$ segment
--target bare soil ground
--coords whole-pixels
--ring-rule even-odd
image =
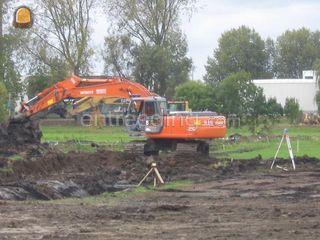
[[[320,229],[320,162],[316,159],[302,158],[297,160],[298,171],[283,172],[279,170],[269,171],[266,162],[259,159],[247,161],[219,161],[215,159],[203,159],[192,156],[183,158],[169,155],[154,159],[159,163],[159,169],[166,181],[189,179],[196,183],[181,189],[159,190],[152,192],[130,195],[124,198],[108,197],[98,203],[79,200],[63,201],[59,200],[41,201],[12,201],[4,200],[0,201],[0,239],[138,239],[319,239]],[[101,150],[94,154],[84,153],[74,153],[66,154],[50,152],[43,157],[26,154],[26,160],[11,163],[5,158],[1,158],[0,165],[14,169],[9,173],[2,173],[0,177],[0,192],[3,198],[22,200],[29,199],[56,199],[68,197],[82,197],[112,190],[117,185],[125,185],[137,183],[147,171],[150,160],[120,153]],[[284,160],[280,164],[291,163]]]

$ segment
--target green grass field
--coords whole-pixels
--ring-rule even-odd
[[[268,159],[273,158],[278,147],[280,142],[283,131],[286,127],[288,129],[291,140],[292,147],[294,152],[294,155],[298,156],[302,156],[307,155],[311,157],[315,157],[320,158],[320,127],[302,126],[291,126],[287,124],[284,123],[274,126],[269,135],[271,140],[259,140],[247,142],[245,141],[239,143],[233,144],[226,144],[222,145],[219,149],[214,152],[217,156],[234,158],[237,159],[250,159],[261,155],[263,159]],[[243,136],[249,136],[251,135],[248,128],[244,127],[240,129],[228,129],[228,136],[237,133]],[[285,141],[279,153],[279,157],[287,158],[289,155]]]
[[[279,135],[279,139],[274,139],[270,141],[244,142],[233,144],[224,144],[224,146],[219,146],[219,149],[212,153],[218,157],[224,157],[238,159],[251,159],[256,157],[260,155],[264,159],[269,159],[273,158],[279,145],[281,138]],[[295,139],[291,141],[294,155],[298,156],[302,156],[307,155],[310,157],[315,157],[320,158],[320,149],[319,151],[320,144],[320,140],[305,140]],[[289,155],[286,143],[284,143],[279,153],[278,157],[287,158]]]
[[[64,142],[73,140],[80,141],[90,141],[100,143],[110,143],[127,142],[133,140],[126,132],[123,127],[114,127],[96,128],[92,127],[70,126],[42,126],[41,129],[43,133],[42,141],[59,141]]]
[[[284,128],[288,128],[294,153],[297,156],[302,156],[307,155],[311,157],[315,157],[320,158],[320,127],[297,126],[293,126],[283,123],[274,127],[269,135],[270,139],[268,140],[264,139],[260,141],[252,137],[250,141],[241,141],[235,144],[230,144],[226,142],[217,141],[211,152],[214,156],[222,158],[247,159],[254,158],[261,155],[263,159],[268,159],[273,158],[278,146]],[[110,144],[116,146],[134,140],[127,133],[123,127],[90,128],[75,126],[42,126],[43,136],[43,141],[64,142],[75,140],[76,141],[86,141]],[[229,128],[227,136],[237,133],[247,137],[252,136],[246,127],[238,129]],[[279,157],[283,157],[285,158],[289,156],[286,144],[283,144]],[[89,146],[80,146],[78,150],[89,151],[93,149]]]

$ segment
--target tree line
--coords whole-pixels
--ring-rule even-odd
[[[240,71],[244,71],[250,73],[254,79],[273,78],[301,78],[303,70],[310,70],[315,69],[320,57],[320,31],[313,32],[305,28],[294,30],[288,30],[281,35],[275,40],[269,38],[265,40],[253,29],[242,25],[241,27],[232,29],[222,34],[219,40],[219,44],[212,57],[209,57],[206,67],[207,72],[204,78],[207,83],[214,84],[222,80],[229,75]]]
[[[170,98],[181,96],[179,92],[185,82],[196,87],[205,84],[209,86],[189,98],[196,99],[202,95],[201,91],[210,91],[209,98],[198,98],[203,102],[203,106],[210,106],[212,110],[225,112],[215,99],[220,99],[234,93],[226,87],[237,82],[236,86],[240,87],[242,82],[246,82],[246,89],[256,97],[262,97],[263,93],[253,88],[248,78],[293,77],[301,77],[302,70],[316,68],[320,51],[320,33],[303,28],[296,30],[288,30],[275,40],[269,39],[264,40],[255,30],[244,26],[227,31],[219,38],[219,45],[212,56],[208,58],[204,83],[190,83],[190,74],[193,66],[192,59],[187,56],[188,50],[187,37],[181,29],[181,16],[186,14],[191,17],[194,10],[198,5],[198,0],[110,0],[106,1],[90,0],[36,0],[33,7],[36,18],[33,28],[27,31],[14,29],[11,24],[13,0],[1,0],[0,5],[1,20],[0,45],[1,56],[0,56],[0,116],[5,116],[1,112],[6,108],[9,96],[13,103],[26,93],[30,98],[36,93],[71,74],[84,75],[91,75],[97,56],[102,56],[105,67],[104,74],[122,76],[141,83],[153,91]],[[103,9],[105,18],[110,22],[109,33],[105,38],[103,49],[96,49],[92,42],[93,25],[97,19],[96,9]],[[242,113],[244,108],[255,109],[251,104],[240,106],[239,103],[225,102],[230,108],[227,112]],[[234,78],[234,74],[238,74],[239,80],[227,80]]]

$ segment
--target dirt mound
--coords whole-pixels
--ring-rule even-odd
[[[66,197],[82,197],[90,195],[96,195],[107,191],[110,192],[121,190],[135,185],[143,178],[150,168],[150,164],[155,161],[158,165],[158,169],[166,182],[176,180],[191,180],[197,182],[203,182],[241,174],[252,171],[253,172],[269,171],[269,162],[263,161],[259,158],[244,161],[238,160],[233,161],[228,159],[222,160],[218,160],[211,158],[197,158],[187,155],[184,159],[180,157],[176,158],[175,154],[166,154],[155,157],[143,157],[121,152],[116,152],[105,150],[99,150],[95,153],[85,153],[71,152],[67,154],[59,152],[49,151],[44,155],[35,156],[34,154],[27,154],[24,160],[18,161],[10,161],[5,158],[0,158],[0,169],[10,169],[10,171],[0,171],[0,199],[13,199],[17,200],[34,199],[58,199]],[[299,170],[302,169],[320,168],[320,164],[316,160],[305,157],[297,160],[297,166]],[[289,160],[279,160],[279,164],[290,164]],[[153,182],[150,177],[148,184]]]
[[[7,199],[8,187],[12,198],[16,200],[35,198],[38,199],[56,199],[66,197],[81,197],[89,195],[95,195],[107,191],[115,191],[120,189],[122,185],[136,182],[141,176],[140,172],[144,171],[143,164],[135,162],[133,157],[119,152],[104,151],[100,151],[96,153],[78,153],[72,152],[67,154],[50,151],[44,157],[31,157],[31,155],[24,160],[18,161],[8,161],[4,159],[0,162],[3,168],[7,168],[12,169],[8,172],[4,172],[0,173],[0,184],[3,188],[0,187],[0,199]],[[24,191],[31,193],[31,197],[24,193]],[[18,190],[12,195],[13,188]],[[23,193],[20,196],[19,192]]]
[[[36,157],[32,154],[26,155],[25,160],[15,161],[8,161],[6,158],[0,159],[0,164],[3,169],[10,169],[10,171],[0,173],[0,199],[6,199],[11,198],[17,200],[21,200],[33,198],[40,199],[56,199],[66,197],[79,197],[121,190],[129,186],[136,185],[144,176],[148,172],[151,162],[156,161],[160,171],[166,181],[185,179],[204,181],[213,177],[213,170],[207,166],[211,164],[216,160],[212,159],[205,159],[198,162],[193,158],[189,158],[176,160],[174,156],[168,155],[160,156],[153,159],[134,155],[122,152],[116,152],[104,150],[100,150],[95,153],[83,153],[71,152],[67,154],[59,152],[49,151],[43,156]],[[148,179],[150,183],[153,179]]]
[[[8,146],[17,146],[27,144],[39,144],[41,141],[42,134],[39,127],[39,122],[28,119],[24,119],[22,120],[10,120],[8,125],[0,125],[0,145],[1,147]]]

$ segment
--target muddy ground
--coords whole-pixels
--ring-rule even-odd
[[[158,163],[160,172],[166,181],[189,180],[195,182],[182,188],[162,189],[146,193],[128,194],[124,197],[115,196],[101,197],[97,196],[98,202],[88,200],[88,196],[97,195],[106,191],[117,191],[125,189],[130,192],[148,170],[151,159],[120,152],[99,150],[95,153],[78,153],[74,152],[66,154],[34,146],[24,152],[24,160],[13,161],[3,155],[0,160],[0,168],[11,170],[0,172],[0,239],[153,239],[318,239],[320,232],[320,160],[305,157],[297,160],[297,171],[285,172],[279,169],[272,171],[267,170],[270,163],[259,159],[245,161],[217,160],[213,158],[202,158],[194,156],[176,156],[172,154],[163,155],[154,159]],[[280,164],[290,166],[289,160],[282,160]],[[72,197],[66,200],[53,200]]]
[[[318,239],[320,232],[320,207],[319,201],[320,195],[319,172],[311,171],[301,171],[294,173],[282,173],[262,174],[247,173],[233,176],[187,187],[181,190],[168,191],[160,191],[132,196],[125,199],[118,199],[114,201],[106,201],[97,205],[78,202],[71,203],[47,202],[1,202],[0,209],[0,233],[1,239],[140,239]]]
[[[110,150],[98,149],[96,153],[72,152],[67,153],[60,152],[55,149],[46,148],[44,145],[34,145],[26,147],[25,151],[19,154],[20,160],[11,160],[17,156],[17,152],[6,150],[4,156],[0,160],[0,194],[0,200],[47,200],[60,199],[68,197],[83,197],[100,194],[104,192],[110,192],[119,191],[135,185],[141,180],[148,171],[152,162],[156,161],[165,181],[186,180],[197,182],[203,182],[211,180],[213,177],[229,175],[234,172],[245,171],[249,171],[263,166],[267,163],[259,159],[255,159],[251,161],[235,161],[231,163],[230,160],[217,160],[213,158],[196,157],[191,154],[177,154],[173,153],[160,155],[155,157],[144,157],[130,153],[109,151]],[[152,178],[147,180],[147,184],[152,182]]]

